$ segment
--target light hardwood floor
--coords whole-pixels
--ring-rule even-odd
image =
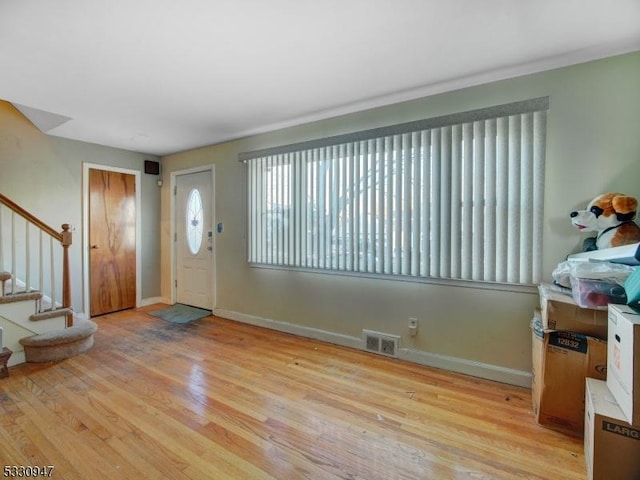
[[[25,364],[10,368],[10,377],[0,380],[0,456],[3,466],[55,466],[51,478],[87,480],[98,479],[368,479],[470,479],[585,479],[582,441],[538,426],[532,417],[530,390],[460,375],[212,317],[186,325],[176,325],[146,314],[156,306],[98,317],[95,346],[85,354],[53,364]]]

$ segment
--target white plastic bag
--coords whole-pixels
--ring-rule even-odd
[[[554,282],[571,289],[573,299],[580,307],[593,309],[606,310],[609,303],[623,304],[627,302],[624,286],[625,281],[636,268],[628,265],[599,261],[570,260],[560,263],[553,273]]]
[[[552,273],[552,277],[557,284],[567,288],[571,288],[571,277],[582,279],[601,280],[605,282],[612,283],[623,286],[626,280],[636,268],[628,265],[609,262],[582,260],[568,260],[560,263]]]

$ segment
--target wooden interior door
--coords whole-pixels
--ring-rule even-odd
[[[94,169],[89,169],[89,213],[90,301],[90,315],[95,316],[135,307],[136,297],[136,221],[135,176],[131,174]]]

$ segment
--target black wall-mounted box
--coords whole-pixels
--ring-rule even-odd
[[[144,163],[144,172],[147,174],[159,175],[160,171],[160,166],[159,162],[149,160],[145,160]]]

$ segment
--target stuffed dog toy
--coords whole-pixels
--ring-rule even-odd
[[[636,214],[638,202],[636,198],[620,193],[604,193],[593,199],[584,210],[572,211],[570,215],[572,224],[582,232],[597,232],[597,237],[586,239],[583,246],[583,251],[602,249],[640,242],[640,228],[633,220]]]

